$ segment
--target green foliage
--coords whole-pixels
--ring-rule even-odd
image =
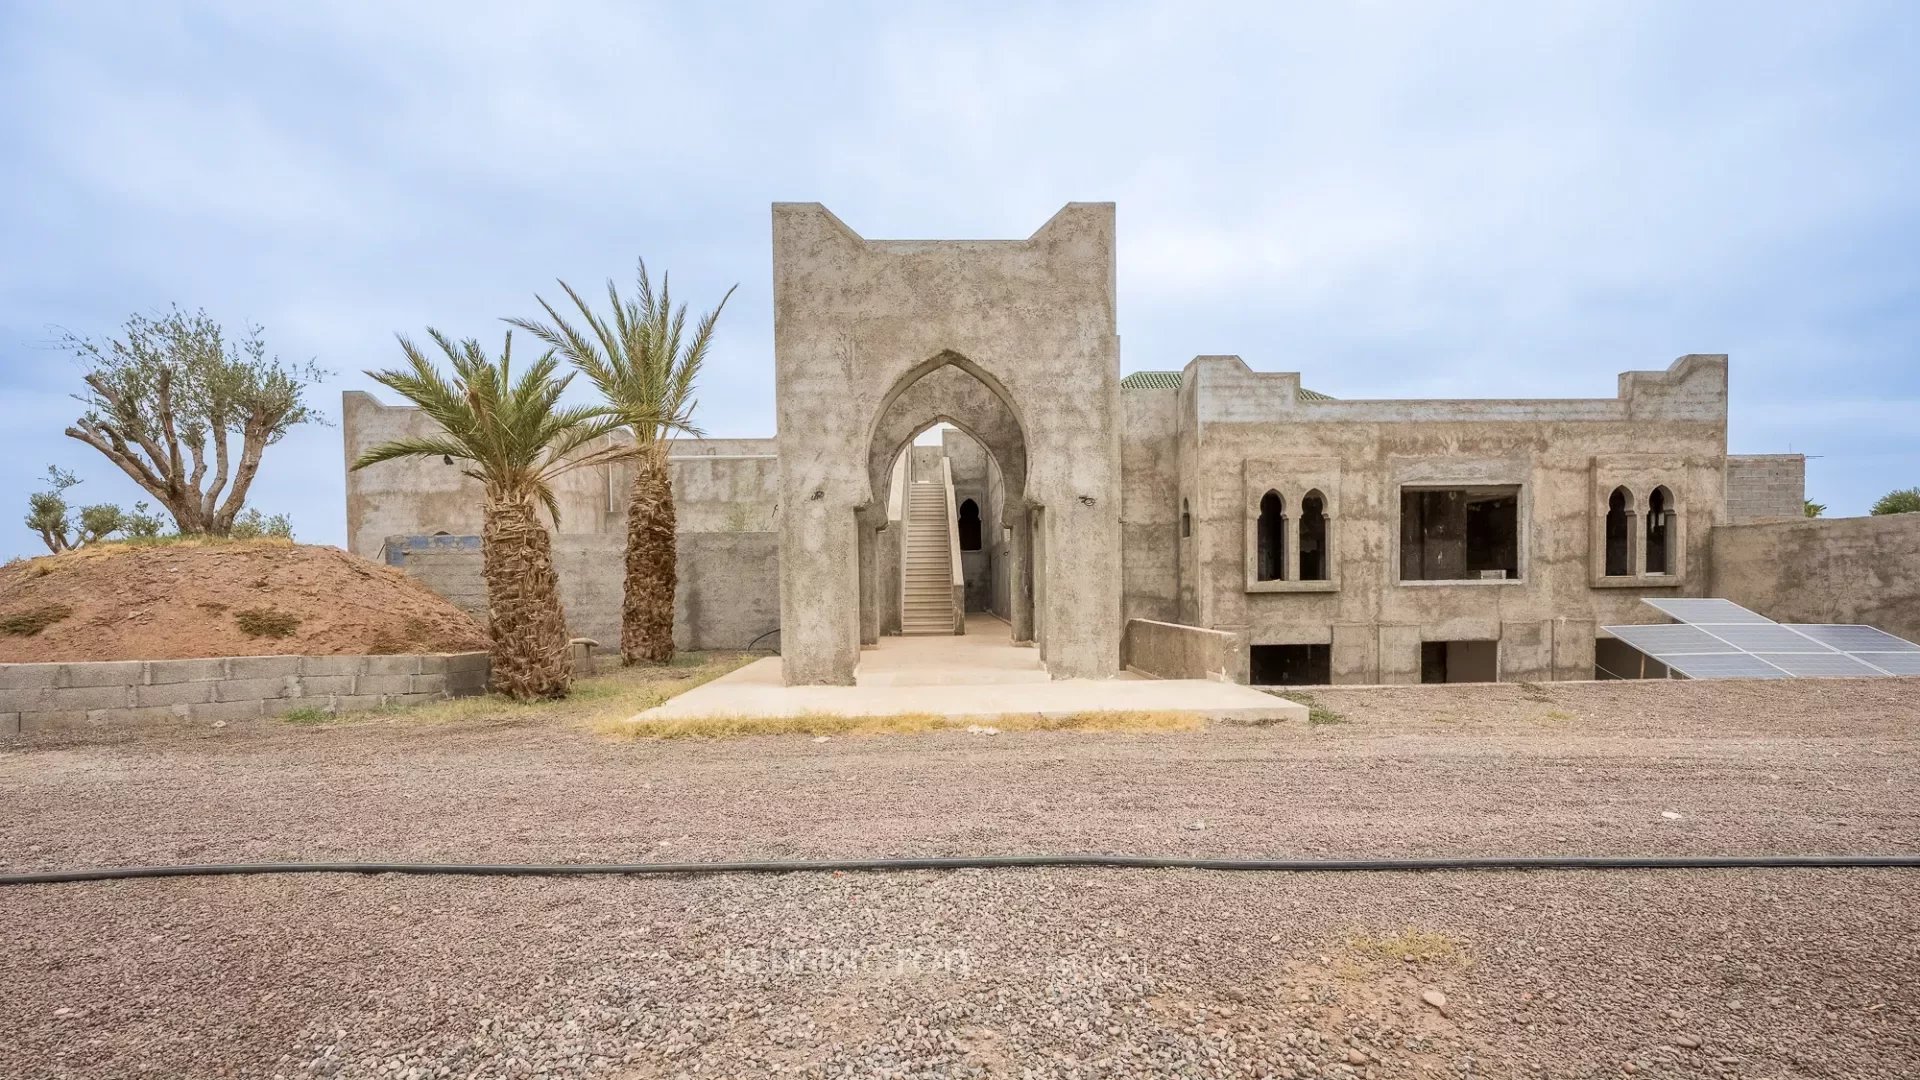
[[[1877,501],[1869,511],[1873,516],[1920,512],[1920,487],[1891,491]]]
[[[152,513],[150,505],[144,501],[136,501],[132,510],[125,515],[124,534],[130,540],[151,540],[159,538],[165,529],[166,520]]]
[[[81,482],[73,473],[50,465],[47,471],[48,490],[31,494],[25,524],[37,533],[51,552],[58,553],[101,540],[123,530],[128,522],[125,512],[111,504],[96,504],[79,508],[77,524],[65,496],[67,491]]]
[[[551,488],[552,480],[568,470],[624,457],[628,450],[617,448],[574,457],[577,452],[623,425],[604,408],[562,407],[557,402],[572,376],[557,376],[557,360],[548,351],[516,379],[511,371],[511,332],[497,362],[490,359],[475,339],[456,342],[431,327],[428,332],[454,369],[450,382],[406,336],[399,337],[408,367],[366,373],[417,406],[444,430],[438,434],[394,440],[366,450],[351,466],[356,470],[386,461],[410,457],[444,458],[466,463],[464,474],[484,483],[492,496],[539,499],[557,524],[560,510]]]
[[[694,388],[707,354],[719,315],[737,286],[729,289],[717,306],[697,322],[690,339],[685,337],[686,305],[672,305],[668,277],[664,275],[657,295],[641,259],[635,296],[623,301],[613,281],[607,281],[608,315],[600,317],[573,288],[563,281],[558,283],[572,302],[588,332],[584,333],[546,301],[536,296],[552,323],[516,318],[508,322],[531,333],[565,357],[595,384],[620,420],[643,446],[677,432],[697,436],[703,433],[693,424]]]
[[[49,626],[70,616],[73,610],[65,605],[56,604],[0,616],[0,632],[12,636],[34,636]]]
[[[312,363],[288,363],[268,354],[258,326],[247,326],[238,340],[229,340],[223,328],[203,311],[186,312],[175,306],[163,314],[130,316],[120,336],[98,341],[66,333],[61,343],[86,365],[86,391],[78,396],[88,410],[65,434],[97,449],[159,502],[183,533],[227,536],[257,473],[265,448],[279,441],[293,425],[325,421],[304,400],[305,389],[328,374]]]
[[[283,638],[291,635],[300,625],[301,620],[295,615],[266,608],[243,609],[235,613],[235,620],[240,629],[249,636]]]
[[[265,517],[256,509],[250,508],[235,518],[229,535],[232,539],[247,540],[269,537],[291,539],[293,535],[289,517],[283,513]]]
[[[336,718],[336,714],[328,709],[316,707],[300,707],[281,714],[280,719],[288,723],[301,724],[314,724],[327,722]]]
[[[1808,518],[1817,518],[1822,516],[1828,508],[1826,504],[1815,502],[1811,500],[1804,500],[1804,515]]]

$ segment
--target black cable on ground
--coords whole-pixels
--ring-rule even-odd
[[[267,863],[113,867],[0,874],[0,886],[156,878],[328,873],[475,876],[695,875],[1078,867],[1280,872],[1567,870],[1662,870],[1820,868],[1920,868],[1920,855],[1646,856],[1523,856],[1331,859],[1258,859],[1069,854],[1043,855],[822,859],[688,863],[580,864],[460,864],[395,862]]]

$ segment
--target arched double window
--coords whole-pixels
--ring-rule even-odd
[[[1664,575],[1672,573],[1672,520],[1674,515],[1672,494],[1665,486],[1658,486],[1649,494],[1645,542],[1646,562],[1644,573]]]
[[[1605,552],[1604,575],[1609,576],[1628,576],[1633,575],[1631,543],[1631,519],[1633,504],[1633,494],[1623,486],[1614,489],[1610,496],[1605,521]]]
[[[1316,489],[1308,492],[1302,499],[1301,504],[1298,545],[1300,566],[1299,579],[1303,581],[1325,581],[1329,579],[1327,528],[1324,496]]]
[[[1285,523],[1284,500],[1277,492],[1270,490],[1261,498],[1257,529],[1257,560],[1256,579],[1260,581],[1280,580],[1284,578],[1285,555]]]
[[[963,501],[958,509],[957,531],[960,549],[964,551],[977,551],[981,549],[981,523],[979,507],[972,498]]]

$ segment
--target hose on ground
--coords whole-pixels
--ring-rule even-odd
[[[1308,859],[1169,857],[1089,854],[1026,855],[605,864],[346,862],[300,862],[106,867],[63,870],[0,873],[0,886],[89,882],[132,879],[290,874],[391,874],[469,876],[704,876],[708,875],[1080,867],[1275,872],[1419,872],[1533,870],[1678,870],[1808,868],[1920,868],[1920,855],[1606,856],[1528,856]]]

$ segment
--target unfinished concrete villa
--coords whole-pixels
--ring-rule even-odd
[[[1613,397],[1569,400],[1337,400],[1304,387],[1300,373],[1257,371],[1237,356],[1195,356],[1180,369],[1122,374],[1115,306],[1115,206],[1071,203],[1024,241],[878,241],[862,238],[819,204],[775,204],[772,215],[778,438],[677,441],[671,455],[680,531],[677,642],[684,648],[778,647],[786,685],[882,683],[898,647],[945,650],[952,664],[1016,665],[1035,681],[1145,675],[1262,684],[1463,682],[1641,677],[1648,665],[1601,627],[1657,619],[1645,597],[1729,596],[1779,619],[1870,623],[1913,637],[1920,520],[1803,518],[1803,459],[1796,455],[1738,456],[1727,453],[1728,358],[1687,354],[1661,369],[1623,372]],[[480,608],[479,500],[456,468],[398,461],[347,474],[350,549],[402,567],[462,606]],[[572,632],[606,641],[618,639],[626,478],[619,465],[565,477],[555,554]],[[419,412],[349,391],[344,406],[345,456],[426,425]]]

